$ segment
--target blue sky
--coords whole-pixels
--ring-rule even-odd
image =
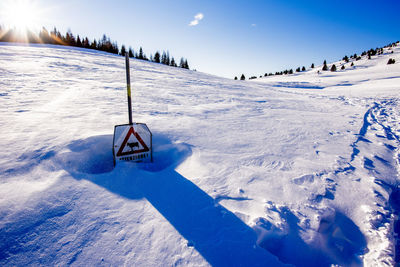
[[[171,0],[166,1],[156,0],[137,1],[117,0],[112,1],[94,0],[71,0],[67,1],[49,0],[30,0],[35,2],[37,9],[43,11],[38,22],[50,30],[54,25],[63,32],[70,28],[73,33],[98,39],[105,33],[118,43],[138,49],[141,45],[148,56],[158,50],[167,50],[178,59],[182,56],[187,58],[192,69],[230,78],[245,73],[246,77],[301,66],[320,65],[325,58],[328,62],[340,59],[347,54],[359,53],[366,49],[378,47],[400,39],[400,23],[398,16],[400,1],[396,0],[388,1],[350,0],[346,1],[332,0],[287,1],[267,0],[263,1]],[[189,26],[199,12],[202,16],[197,25]]]

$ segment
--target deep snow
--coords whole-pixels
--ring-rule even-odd
[[[0,44],[0,227],[0,265],[76,265],[205,266],[273,266],[283,264],[302,266],[357,265],[375,266],[394,265],[399,212],[398,163],[400,100],[400,64],[386,65],[388,57],[400,62],[400,49],[385,50],[385,55],[375,56],[370,60],[362,59],[344,71],[316,73],[319,68],[295,75],[269,77],[252,81],[234,81],[205,74],[131,59],[134,121],[146,123],[153,133],[154,164],[122,163],[113,169],[112,154],[112,136],[114,125],[127,123],[124,58],[96,51],[57,46]]]

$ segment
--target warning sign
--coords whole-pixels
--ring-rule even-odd
[[[114,163],[122,161],[147,162],[152,162],[152,135],[146,124],[138,123],[133,124],[119,125],[115,127],[113,145]]]

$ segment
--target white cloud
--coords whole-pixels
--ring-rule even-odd
[[[189,24],[189,26],[195,26],[199,24],[200,23],[198,22],[204,18],[204,14],[200,13],[199,13],[194,16],[194,20],[192,20]]]
[[[199,21],[200,19],[201,21],[204,17],[204,14],[200,13],[197,14],[197,16],[196,14],[194,18]]]

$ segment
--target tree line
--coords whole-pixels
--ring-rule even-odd
[[[389,44],[383,47],[377,48],[372,48],[368,51],[364,51],[359,55],[355,54],[350,56],[345,55],[342,59],[343,63],[340,67],[341,71],[345,69],[345,63],[351,62],[350,65],[352,67],[354,66],[354,62],[362,59],[363,57],[370,60],[374,56],[380,55],[384,53],[384,48],[393,53],[392,47],[395,47],[400,44],[400,40]],[[273,73],[264,73],[264,77],[271,76],[276,75],[286,75],[294,73],[293,69],[287,69],[282,71]],[[337,71],[337,67],[334,63],[329,67],[327,64],[326,60],[324,60],[321,71],[330,71],[334,72]],[[306,67],[304,66],[296,68],[295,72],[301,72],[306,71]],[[387,64],[395,64],[395,59],[390,58]],[[246,78],[244,74],[242,74],[239,80],[245,80]],[[316,67],[313,62],[310,67],[312,69]],[[248,79],[256,79],[258,76],[252,76]],[[238,80],[237,75],[233,79]],[[261,74],[260,78],[263,77]]]
[[[28,29],[24,36],[19,33],[16,29],[7,29],[1,26],[0,27],[0,42],[27,43],[39,43],[59,45],[71,46],[97,50],[124,56],[127,52],[130,57],[153,62],[175,67],[189,69],[189,65],[187,59],[181,58],[178,64],[173,56],[170,56],[168,51],[160,53],[159,50],[155,52],[154,56],[151,54],[149,59],[144,52],[141,46],[138,51],[134,51],[131,46],[127,49],[125,45],[122,45],[120,50],[117,43],[104,34],[100,39],[91,41],[88,37],[82,37],[78,35],[75,36],[69,29],[64,36],[55,28],[50,32],[45,28],[43,26],[38,35]]]

